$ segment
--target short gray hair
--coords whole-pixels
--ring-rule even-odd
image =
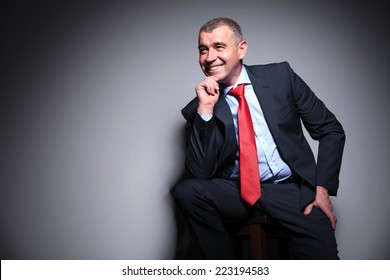
[[[243,36],[241,28],[237,22],[229,18],[223,17],[219,17],[210,20],[205,23],[200,29],[199,33],[203,32],[210,33],[214,31],[217,28],[221,26],[226,26],[231,30],[233,34],[233,38],[237,45],[243,40]]]

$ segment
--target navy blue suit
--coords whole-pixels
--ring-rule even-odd
[[[339,187],[339,176],[345,139],[344,130],[336,118],[306,84],[290,67],[287,62],[276,64],[245,66],[265,118],[282,159],[287,163],[293,172],[296,180],[292,183],[275,185],[266,183],[262,184],[263,194],[258,204],[269,214],[297,236],[309,234],[305,231],[306,223],[309,232],[315,223],[312,219],[324,218],[322,211],[315,208],[309,218],[301,213],[304,207],[314,200],[316,185],[327,187],[330,195],[336,195]],[[211,120],[206,122],[197,114],[198,98],[194,99],[181,111],[187,123],[186,179],[181,181],[176,187],[174,193],[179,206],[194,238],[207,258],[232,258],[231,251],[226,248],[228,243],[217,245],[216,239],[227,239],[222,224],[231,221],[238,221],[246,218],[253,210],[239,198],[239,182],[229,179],[231,174],[238,147],[231,112],[221,89],[220,97],[214,108],[214,114]],[[329,242],[324,247],[332,247],[333,251],[326,254],[316,253],[317,250],[325,250],[318,245],[306,244],[311,241],[296,238],[292,241],[296,258],[337,258],[337,245],[330,224],[319,226],[318,233],[324,230],[319,228],[329,226],[331,230],[319,243]],[[302,124],[313,139],[318,140],[318,148],[317,163],[307,141],[304,136]],[[203,213],[196,212],[200,202],[205,203],[199,208],[211,210]],[[213,236],[218,238],[208,242],[204,240]],[[207,252],[211,246],[216,253]],[[298,216],[289,214],[298,211]],[[207,243],[206,246],[199,243]]]

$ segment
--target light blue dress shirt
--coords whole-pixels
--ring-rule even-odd
[[[231,110],[237,139],[238,141],[238,123],[237,112],[239,103],[237,98],[232,95],[228,94],[229,90],[235,87],[239,84],[245,84],[245,95],[251,114],[255,135],[258,157],[261,182],[270,182],[277,183],[286,179],[292,175],[292,172],[288,165],[282,160],[264,117],[263,113],[248,76],[244,65],[237,82],[234,86],[224,88],[225,98]],[[239,153],[238,151],[233,169],[232,177],[235,178],[239,177]],[[210,120],[212,116],[208,115],[200,115],[206,121]]]

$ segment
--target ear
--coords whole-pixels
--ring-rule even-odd
[[[243,40],[239,43],[238,48],[238,52],[240,61],[241,60],[245,57],[246,53],[247,53],[248,45],[247,41]]]

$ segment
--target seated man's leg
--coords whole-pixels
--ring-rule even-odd
[[[262,185],[262,196],[260,199],[260,204],[269,215],[287,229],[291,234],[290,246],[292,258],[297,259],[338,259],[338,253],[334,230],[331,226],[330,222],[326,215],[318,208],[314,207],[311,214],[307,216],[303,214],[300,203],[300,189],[299,184],[291,183],[285,184],[266,184]]]
[[[224,223],[237,222],[241,221],[247,218],[254,208],[249,206],[241,199],[239,189],[239,182],[230,180],[220,179],[205,180],[201,179],[188,179],[178,183],[174,191],[174,197],[194,241],[206,259],[232,259],[236,258],[229,236],[225,229]]]

